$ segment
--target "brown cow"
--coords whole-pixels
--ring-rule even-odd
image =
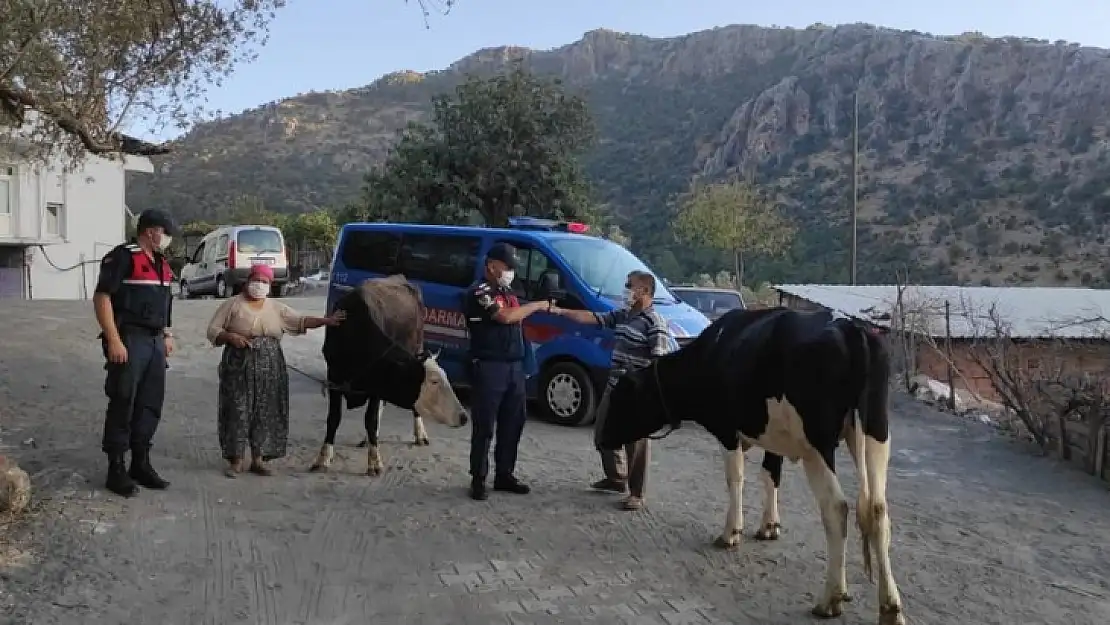
[[[342,418],[344,398],[349,410],[366,405],[365,424],[367,435],[367,475],[379,475],[383,467],[378,444],[378,431],[384,401],[414,412],[414,440],[417,445],[428,445],[428,437],[421,417],[426,415],[441,423],[459,428],[469,421],[466,413],[435,357],[423,354],[423,319],[424,307],[420,290],[403,276],[395,275],[386,278],[370,279],[338,300],[335,308],[346,311],[346,319],[342,324],[326,328],[323,352],[326,361],[329,403],[325,441],[313,466],[312,471],[327,471],[334,456],[335,437]]]

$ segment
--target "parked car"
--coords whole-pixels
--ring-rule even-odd
[[[213,295],[219,299],[238,293],[244,284],[253,264],[268,264],[273,269],[274,277],[271,287],[271,296],[280,297],[289,275],[288,260],[281,231],[277,227],[261,225],[219,226],[204,237],[182,270],[179,284],[181,297],[188,299],[202,295]]]
[[[308,275],[299,277],[297,281],[299,286],[305,289],[313,289],[327,287],[330,280],[330,272],[326,270],[320,270]]]
[[[554,295],[560,307],[604,312],[619,307],[627,274],[634,270],[651,271],[639,258],[617,243],[587,235],[587,224],[556,222],[527,218],[513,218],[508,229],[495,228],[379,223],[349,223],[340,231],[332,265],[327,310],[332,311],[338,298],[368,278],[403,274],[421,288],[425,305],[425,348],[440,353],[439,360],[454,386],[469,386],[468,328],[462,311],[465,289],[482,276],[486,253],[494,243],[505,242],[517,249],[518,268],[512,290],[522,302],[549,296],[543,292],[553,277],[559,286]],[[550,421],[570,426],[591,422],[608,373],[614,339],[612,330],[579,324],[565,318],[542,312],[531,315],[524,323],[525,338],[534,346],[539,373],[528,381],[528,392]],[[656,309],[666,320],[679,345],[692,341],[709,323],[703,314],[676,299],[661,281],[657,280]]]
[[[712,322],[731,310],[745,308],[745,304],[741,293],[735,290],[719,288],[688,286],[673,286],[669,289],[682,301],[690,305],[701,312]]]

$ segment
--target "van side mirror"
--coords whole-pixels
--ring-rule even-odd
[[[552,271],[547,271],[540,275],[539,284],[536,295],[536,300],[553,300],[557,301],[565,297],[565,292],[561,289],[559,273]]]

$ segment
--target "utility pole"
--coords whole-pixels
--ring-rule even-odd
[[[853,98],[853,124],[852,175],[851,246],[850,285],[856,285],[857,271],[858,236],[857,230],[858,218],[858,142],[859,126],[858,121],[859,113],[858,86]]]

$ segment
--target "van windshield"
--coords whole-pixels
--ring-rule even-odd
[[[660,280],[640,259],[623,247],[607,240],[590,238],[557,238],[549,240],[551,247],[560,254],[575,273],[597,294],[610,298],[621,299],[628,274],[633,271],[644,271],[652,274],[656,280],[655,301],[659,303],[677,303]]]
[[[280,236],[277,231],[266,229],[252,229],[250,230],[243,230],[238,233],[237,242],[237,248],[240,252],[247,253],[280,253],[282,250],[282,244]]]

